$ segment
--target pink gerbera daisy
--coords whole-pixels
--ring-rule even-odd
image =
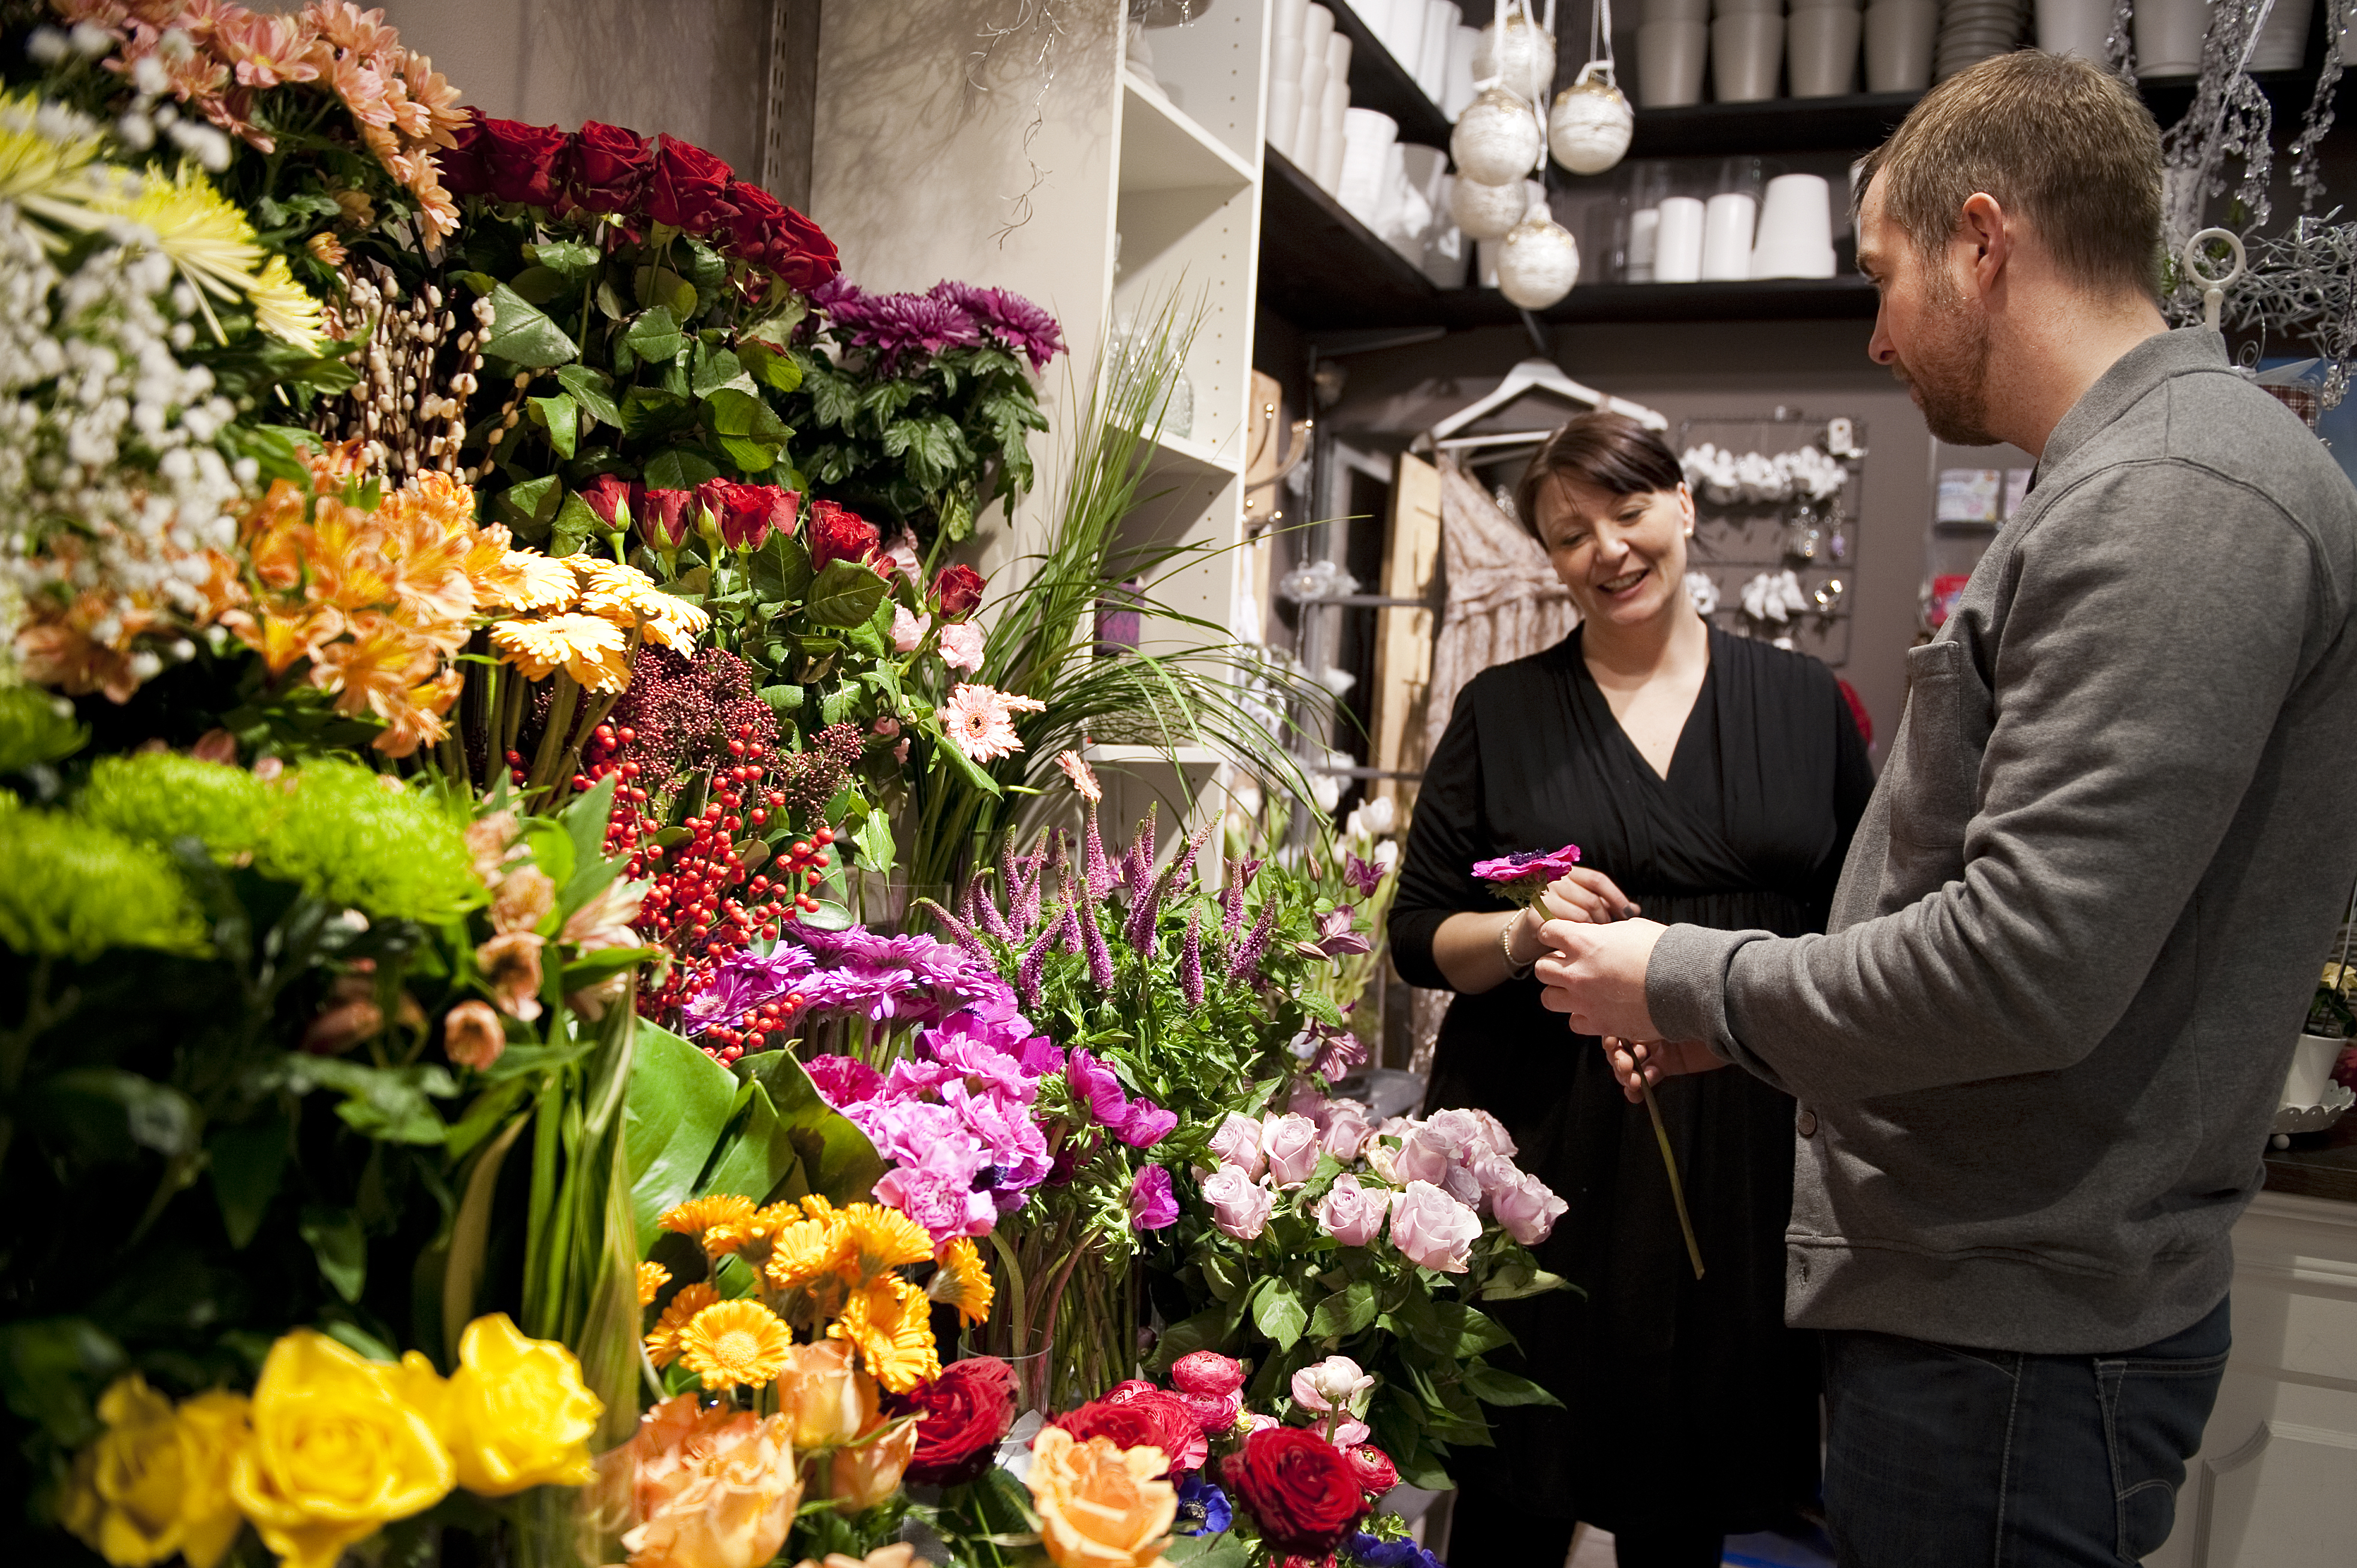
[[[1066,750],[1058,755],[1056,761],[1085,801],[1094,803],[1102,800],[1102,789],[1092,769],[1080,750]]]
[[[969,758],[978,763],[994,761],[1024,749],[1015,730],[1012,714],[1020,711],[1040,711],[1046,704],[1036,700],[1013,695],[979,683],[961,683],[952,690],[948,705],[939,710],[939,720],[951,739]]]

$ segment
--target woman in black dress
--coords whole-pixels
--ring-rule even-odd
[[[1583,865],[1549,890],[1555,918],[1607,920],[1632,916],[1788,935],[1823,930],[1842,860],[1872,785],[1864,745],[1835,679],[1818,660],[1710,628],[1682,586],[1694,507],[1675,459],[1658,437],[1629,419],[1602,412],[1576,418],[1549,438],[1525,473],[1515,500],[1582,614],[1583,625],[1552,650],[1484,671],[1465,687],[1423,777],[1388,936],[1398,970],[1411,983],[1457,992],[1440,1030],[1426,1108],[1479,1107],[1504,1122],[1531,1168],[1570,1205],[1538,1256],[1578,1288],[1492,1308],[1519,1340],[1526,1370],[1566,1407],[1491,1411],[1496,1450],[1461,1450],[1448,1558],[1457,1568],[1557,1568],[1581,1520],[1613,1532],[1621,1568],[1702,1568],[1720,1563],[1721,1537],[1778,1524],[1816,1496],[1818,1427],[1813,1341],[1783,1326],[1784,1234],[1792,1195],[1794,1102],[1746,1073],[1675,1078],[1655,1090],[1679,1162],[1706,1273],[1694,1278],[1646,1111],[1624,1100],[1595,1038],[1568,1035],[1527,969],[1544,951],[1537,914],[1508,909],[1469,870],[1478,859],[1577,843]]]

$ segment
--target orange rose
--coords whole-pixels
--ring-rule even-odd
[[[780,1552],[803,1494],[783,1417],[758,1419],[746,1412],[672,1453],[663,1465],[640,1466],[640,1498],[652,1503],[642,1522],[621,1537],[632,1568],[761,1568]]]
[[[881,1503],[898,1491],[917,1444],[917,1423],[908,1420],[883,1435],[836,1451],[832,1458],[829,1476],[830,1496],[850,1512],[862,1512]]]
[[[791,1422],[794,1448],[804,1451],[845,1444],[877,1423],[879,1400],[874,1380],[856,1369],[852,1345],[842,1339],[793,1345],[790,1365],[775,1380],[779,1412]]]
[[[1062,1427],[1044,1427],[1034,1441],[1028,1483],[1041,1521],[1042,1546],[1058,1568],[1159,1568],[1178,1505],[1171,1483],[1157,1478],[1168,1466],[1163,1452],[1146,1445],[1124,1451],[1102,1436],[1080,1444]]]

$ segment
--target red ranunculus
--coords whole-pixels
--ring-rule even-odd
[[[833,501],[813,500],[806,536],[814,571],[822,570],[834,560],[844,559],[874,565],[880,544],[880,533],[876,526]]]
[[[691,491],[673,489],[651,489],[644,491],[641,503],[635,509],[645,542],[659,550],[675,550],[684,542],[693,524]]]
[[[654,151],[649,141],[628,129],[593,121],[583,124],[573,144],[572,189],[575,199],[585,209],[598,213],[634,213],[643,205],[654,166]]]
[[[1146,1445],[1161,1450],[1173,1473],[1200,1468],[1209,1448],[1192,1412],[1172,1395],[1143,1382],[1118,1386],[1106,1395],[1053,1419],[1053,1423],[1069,1431],[1079,1443],[1101,1435],[1125,1449]]]
[[[1341,1453],[1313,1433],[1298,1427],[1272,1426],[1251,1433],[1241,1449],[1222,1461],[1222,1475],[1260,1526],[1263,1536],[1276,1551],[1318,1556],[1332,1551],[1367,1509],[1358,1473]]]
[[[986,580],[973,567],[961,564],[953,564],[942,569],[934,580],[930,595],[942,616],[953,618],[962,618],[972,613],[980,605]]]
[[[834,246],[815,225],[759,187],[739,181],[730,184],[726,198],[737,209],[729,225],[729,249],[738,259],[777,274],[796,287],[807,292],[840,271]]]
[[[1341,1453],[1358,1477],[1362,1492],[1370,1499],[1380,1498],[1399,1483],[1395,1465],[1383,1450],[1370,1444],[1360,1444],[1342,1448]]]
[[[724,227],[737,213],[726,194],[732,174],[727,164],[706,150],[665,135],[659,145],[647,201],[648,214],[656,221],[694,234],[707,235]]]
[[[919,1385],[907,1395],[885,1395],[885,1406],[893,1414],[919,1413],[917,1445],[906,1473],[909,1480],[938,1486],[954,1485],[976,1479],[993,1462],[998,1444],[1009,1429],[1015,1412],[1017,1382],[1010,1366],[997,1358],[977,1357],[951,1362],[934,1380]]]
[[[485,144],[483,149],[493,197],[501,201],[540,207],[555,207],[567,181],[568,134],[554,126],[531,125],[521,122],[492,119],[483,122]]]
[[[489,168],[484,159],[487,149],[486,118],[479,108],[468,108],[465,120],[453,130],[453,145],[439,152],[436,157],[440,182],[452,197],[489,194],[492,188]]]
[[[631,486],[612,474],[602,474],[579,492],[583,500],[610,529],[627,529],[632,521]]]

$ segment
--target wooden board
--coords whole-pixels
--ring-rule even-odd
[[[1431,609],[1386,607],[1377,610],[1373,766],[1379,769],[1410,771],[1422,768],[1431,739],[1424,734],[1424,715],[1436,628]],[[1440,553],[1440,484],[1437,467],[1412,454],[1401,453],[1396,461],[1381,593],[1389,597],[1430,599]],[[1413,804],[1414,784],[1408,780],[1381,779],[1370,793],[1389,797],[1404,809]]]

